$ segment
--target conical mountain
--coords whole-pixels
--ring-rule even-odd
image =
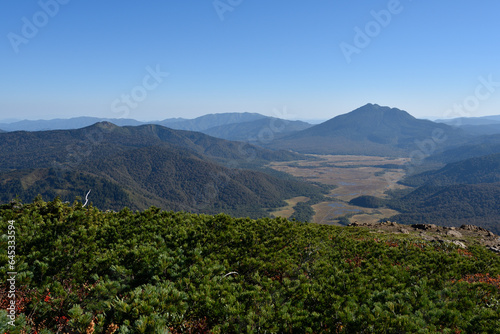
[[[365,155],[398,156],[407,155],[414,150],[422,149],[426,155],[463,141],[465,136],[462,131],[453,128],[447,125],[426,120],[418,119],[403,110],[372,104],[367,104],[351,112],[333,118],[325,122],[276,141],[272,146],[276,148],[289,149],[303,153],[328,154],[354,154]]]

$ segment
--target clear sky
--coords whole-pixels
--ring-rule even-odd
[[[327,119],[350,111],[369,102],[403,109],[418,117],[480,116],[500,113],[500,0],[464,1],[395,0],[387,1],[316,0],[307,2],[302,0],[151,0],[147,1],[117,0],[16,0],[0,1],[0,118],[34,119],[67,118],[78,116],[123,117],[145,120],[157,120],[174,117],[192,118],[209,113],[232,112],[253,112],[293,119]]]

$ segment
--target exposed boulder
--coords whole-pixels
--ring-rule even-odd
[[[463,225],[459,228],[466,230],[478,232],[491,232],[487,230],[481,227],[480,227],[473,225]]]
[[[433,224],[414,224],[410,226],[416,229],[426,230],[435,229],[437,228],[437,225]]]
[[[468,247],[465,245],[466,244],[462,242],[457,240],[453,240],[455,241],[452,241],[452,243],[464,249],[465,249]]]
[[[404,228],[401,228],[399,231],[400,233],[405,234],[409,234],[410,233],[408,229]]]
[[[451,237],[460,238],[462,238],[463,234],[455,230],[448,230],[446,234]]]

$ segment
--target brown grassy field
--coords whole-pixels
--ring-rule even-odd
[[[297,203],[301,202],[305,202],[309,200],[309,198],[304,196],[299,196],[301,197],[296,197],[286,200],[286,201],[288,205],[285,207],[280,208],[270,214],[274,217],[281,217],[288,218],[294,213],[294,209],[293,208]]]
[[[343,155],[333,156],[322,156],[317,156],[320,160],[316,161],[275,162],[270,165],[274,169],[285,172],[305,180],[336,186],[330,193],[331,201],[319,203],[313,206],[316,213],[313,219],[315,223],[330,224],[336,224],[339,217],[349,214],[356,214],[349,220],[361,222],[375,221],[398,213],[388,209],[370,209],[353,206],[345,203],[354,198],[363,195],[368,195],[380,197],[386,197],[385,192],[390,189],[400,189],[405,187],[396,183],[404,176],[404,169],[396,167],[406,164],[407,158],[391,158],[367,156],[347,156]],[[292,205],[283,210],[283,217],[289,217],[293,212]],[[276,211],[275,215],[280,216],[282,211]],[[393,168],[387,168],[387,165],[393,165]]]

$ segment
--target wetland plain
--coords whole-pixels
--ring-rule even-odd
[[[312,206],[315,212],[313,222],[323,224],[336,224],[356,221],[361,222],[374,222],[394,215],[399,212],[388,209],[372,209],[355,206],[348,203],[351,199],[363,195],[369,195],[385,198],[388,190],[402,189],[406,187],[396,182],[405,176],[404,166],[409,160],[405,158],[394,158],[370,156],[336,155],[314,155],[315,160],[308,160],[280,162],[273,162],[268,166],[276,170],[288,173],[303,180],[335,186],[327,196],[328,201],[318,203]],[[306,201],[304,197],[290,199],[286,202],[290,205],[273,212],[274,216],[290,217],[293,213],[293,207],[297,202]]]

